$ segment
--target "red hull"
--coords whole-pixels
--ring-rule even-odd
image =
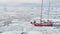
[[[54,25],[49,23],[45,24],[40,24],[36,23],[32,25],[37,26],[52,26]]]

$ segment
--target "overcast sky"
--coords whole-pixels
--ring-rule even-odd
[[[0,0],[0,3],[9,3],[13,2],[14,4],[14,2],[25,3],[41,3],[41,0]],[[58,3],[59,2],[60,4],[60,0],[50,0],[51,1],[57,2]],[[45,4],[46,3],[49,1],[49,0],[43,0]]]
[[[0,0],[0,4],[3,3],[41,3],[41,0]],[[60,4],[60,0],[42,0],[45,2],[43,3],[48,3],[50,1],[55,4]]]
[[[41,3],[41,0],[0,0],[0,3],[4,3],[15,2],[26,3]],[[44,0],[44,2],[45,2],[49,0]]]
[[[41,0],[0,0],[0,4],[4,3],[2,4],[7,3],[5,4],[9,3],[7,4],[11,3],[10,4],[16,3],[14,4],[19,3],[41,3]],[[50,4],[49,3],[49,1],[51,2],[51,5],[56,5],[60,6],[60,0],[47,0],[42,0],[44,1],[44,5]]]

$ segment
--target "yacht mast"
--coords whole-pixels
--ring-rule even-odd
[[[40,20],[41,20],[42,20],[42,16],[43,6],[43,0],[42,0],[41,5],[41,13]],[[42,22],[42,21],[39,21],[41,22]]]
[[[7,10],[6,5],[4,5],[4,10],[6,13]]]
[[[48,15],[47,20],[49,20],[50,14],[49,15],[50,11],[50,0],[49,0],[48,11]]]

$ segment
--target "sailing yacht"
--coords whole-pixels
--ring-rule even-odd
[[[47,20],[42,18],[42,11],[43,7],[42,9],[43,5],[43,0],[42,0],[41,9],[41,14],[40,19],[37,20],[41,22],[38,23],[38,21],[37,23],[35,19],[33,22],[31,22],[32,25],[37,26],[53,26],[52,22],[49,20],[49,13],[50,9],[48,12],[48,19]],[[50,8],[50,4],[49,4],[49,8],[48,9]],[[50,3],[50,1],[48,2]]]

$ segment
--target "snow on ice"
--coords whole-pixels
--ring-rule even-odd
[[[40,16],[40,7],[7,7],[6,12],[3,7],[0,12],[0,34],[21,34],[22,32],[26,32],[28,34],[60,34],[60,29],[59,29],[55,27],[38,27],[34,26],[31,24],[30,23],[30,22],[33,18],[36,19],[35,17],[38,17]],[[43,14],[45,16],[42,16],[48,18],[46,16],[48,15],[45,15],[46,11],[47,10],[42,10],[44,11]],[[51,15],[50,19],[52,17]],[[32,8],[33,8],[33,9],[32,10]],[[37,13],[37,11],[38,11],[38,12]],[[52,12],[52,11],[51,10],[51,12]],[[56,16],[56,15],[55,14],[55,16]],[[54,17],[54,16],[53,15],[53,17]],[[40,18],[38,18],[38,19],[39,19]]]

